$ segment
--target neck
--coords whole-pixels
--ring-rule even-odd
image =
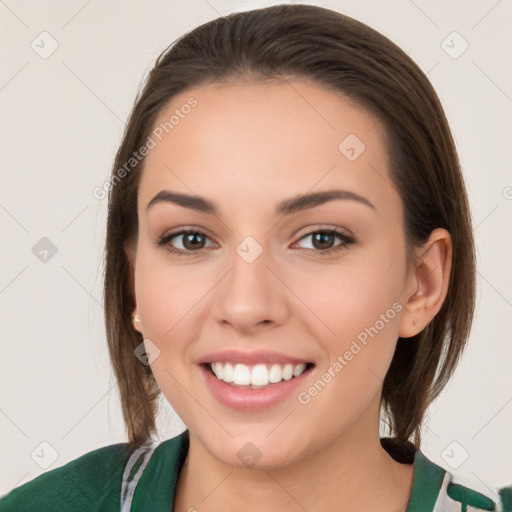
[[[406,512],[412,488],[413,476],[413,465],[399,464],[381,447],[378,429],[361,428],[362,424],[374,424],[361,416],[357,426],[344,432],[326,445],[322,439],[318,439],[320,448],[290,464],[269,469],[239,468],[228,465],[216,459],[191,433],[189,451],[178,480],[174,506],[175,512],[185,512],[206,509],[212,512],[220,511],[227,512],[246,510],[249,503],[251,512],[258,512],[278,510],[282,512],[304,510],[311,512],[330,510],[340,510],[340,503],[343,511],[378,510],[382,512]]]

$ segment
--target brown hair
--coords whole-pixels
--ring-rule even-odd
[[[208,83],[247,78],[252,80],[289,77],[307,78],[342,94],[369,109],[387,128],[391,178],[403,202],[405,232],[408,249],[424,243],[434,228],[448,229],[452,237],[452,268],[447,296],[439,312],[421,333],[409,339],[399,338],[390,368],[384,380],[381,401],[391,431],[400,445],[412,437],[416,447],[420,447],[422,421],[427,408],[445,386],[456,366],[469,336],[474,309],[475,281],[475,258],[470,215],[465,187],[452,136],[439,99],[424,73],[401,49],[383,35],[362,23],[329,9],[303,4],[275,6],[232,14],[206,23],[183,35],[161,54],[137,97],[112,169],[106,239],[104,295],[106,330],[111,359],[117,380],[130,444],[136,447],[155,432],[155,414],[159,389],[149,366],[142,365],[133,352],[143,337],[133,328],[131,316],[135,307],[129,253],[135,247],[138,227],[137,191],[144,160],[139,161],[121,180],[119,171],[146,140],[159,114],[174,96],[190,87]]]

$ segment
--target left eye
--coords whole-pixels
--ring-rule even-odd
[[[157,246],[165,246],[169,252],[180,255],[184,255],[198,253],[206,248],[204,244],[206,240],[210,240],[206,234],[200,231],[194,230],[183,230],[178,232],[165,235],[159,238],[157,242]],[[356,240],[346,234],[333,229],[321,230],[313,231],[303,236],[298,243],[303,240],[312,237],[313,248],[306,248],[306,250],[316,252],[321,255],[324,255],[344,248]],[[175,238],[182,239],[182,248],[176,248],[171,242]],[[342,242],[334,246],[330,246],[337,237]]]
[[[313,248],[307,250],[317,250],[321,254],[328,254],[335,251],[340,250],[354,241],[354,239],[345,234],[333,229],[329,230],[320,230],[308,233],[300,239],[303,240],[312,237],[312,242]],[[337,237],[342,242],[332,247],[331,244]],[[331,247],[324,247],[327,245]]]

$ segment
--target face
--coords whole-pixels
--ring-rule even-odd
[[[155,144],[145,159],[138,195],[139,230],[134,260],[134,287],[141,332],[146,340],[152,370],[165,397],[185,423],[197,445],[221,462],[241,467],[250,455],[259,467],[278,467],[304,458],[348,437],[374,435],[378,429],[381,386],[393,355],[403,316],[402,306],[414,287],[407,268],[401,201],[391,182],[383,127],[374,116],[351,101],[312,82],[295,80],[288,82],[232,83],[190,89],[178,96],[161,112],[152,135]],[[171,129],[161,130],[173,114],[178,114]],[[197,102],[193,108],[183,108],[192,96]]]

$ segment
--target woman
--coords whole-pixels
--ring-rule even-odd
[[[467,196],[451,134],[439,100],[424,74],[396,45],[366,25],[328,9],[304,5],[283,5],[230,15],[202,25],[178,40],[159,57],[132,111],[111,175],[106,247],[105,316],[110,353],[119,386],[129,442],[97,449],[16,489],[0,501],[1,510],[209,510],[373,510],[390,511],[491,510],[510,510],[510,488],[503,489],[500,503],[462,484],[421,452],[421,426],[425,411],[450,379],[468,338],[474,308],[475,258]],[[154,441],[156,400],[161,391],[188,428],[183,434],[162,443]],[[381,412],[394,437],[379,438]]]

